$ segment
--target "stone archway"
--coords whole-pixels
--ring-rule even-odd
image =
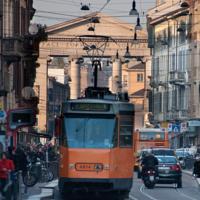
[[[47,121],[46,117],[47,103],[47,89],[48,57],[50,56],[54,57],[58,56],[63,57],[67,57],[71,59],[72,77],[73,75],[72,86],[72,98],[76,98],[79,97],[80,91],[80,75],[78,59],[84,57],[89,57],[86,47],[88,44],[103,45],[104,42],[105,47],[103,50],[103,56],[112,59],[113,63],[113,67],[118,70],[113,70],[115,78],[117,77],[116,83],[121,81],[122,62],[124,62],[124,53],[128,50],[131,56],[129,59],[140,57],[144,58],[150,56],[150,51],[147,46],[147,33],[143,30],[137,32],[137,40],[134,40],[134,36],[135,30],[133,30],[133,25],[122,22],[110,16],[105,15],[101,13],[92,13],[92,14],[75,19],[48,27],[46,30],[48,37],[47,41],[41,42],[40,47],[40,55],[38,61],[40,66],[37,70],[36,80],[35,84],[40,85],[40,98],[39,109],[43,111],[38,117],[39,124],[43,124],[43,129],[45,129],[44,125]],[[100,22],[95,24],[95,31],[88,31],[92,21],[95,17]],[[98,56],[98,52],[93,56]],[[98,35],[94,34],[98,32]],[[114,89],[116,85],[112,87]]]

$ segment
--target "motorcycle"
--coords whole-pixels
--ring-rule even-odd
[[[28,186],[26,187],[31,187],[35,185],[38,181],[37,173],[34,171],[34,166],[30,161],[27,166],[27,170],[26,172],[22,177],[24,185]]]
[[[157,178],[155,169],[147,169],[146,171],[145,169],[142,179],[143,180],[145,187],[147,187],[149,189],[153,189],[156,183]]]

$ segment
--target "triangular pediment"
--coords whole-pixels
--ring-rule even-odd
[[[47,32],[49,37],[74,37],[82,35],[94,35],[98,33],[98,35],[107,36],[109,36],[115,38],[128,38],[133,37],[134,31],[134,25],[136,24],[129,24],[114,17],[97,12],[96,12],[94,13],[93,13],[64,22],[47,27],[46,32]],[[95,31],[88,31],[89,26],[94,26],[94,23],[91,23],[91,20],[95,17],[99,18],[100,23],[95,23]],[[138,38],[145,39],[147,38],[147,35],[146,30],[142,30],[137,32]]]

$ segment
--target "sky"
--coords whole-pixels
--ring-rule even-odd
[[[32,23],[46,24],[47,26],[55,24],[73,19],[93,12],[100,11],[104,13],[118,18],[126,23],[136,23],[135,17],[129,16],[129,12],[132,7],[132,0],[34,0],[34,7],[36,10],[35,16],[33,19]],[[136,0],[136,9],[139,11],[142,24],[146,24],[145,19],[146,21],[146,13],[148,9],[155,6],[155,0]],[[79,8],[81,8],[81,2],[83,6],[84,5],[90,5],[90,11],[83,11]]]

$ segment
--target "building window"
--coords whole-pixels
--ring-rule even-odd
[[[137,82],[143,82],[143,75],[144,74],[141,73],[137,74]]]
[[[176,69],[176,56],[174,52],[171,56],[171,71],[175,71]]]
[[[179,43],[185,43],[186,39],[186,28],[187,26],[185,22],[183,21],[181,21],[179,27],[178,26],[179,32]]]
[[[128,86],[128,77],[129,76],[125,75],[123,77],[123,86],[126,87]]]

